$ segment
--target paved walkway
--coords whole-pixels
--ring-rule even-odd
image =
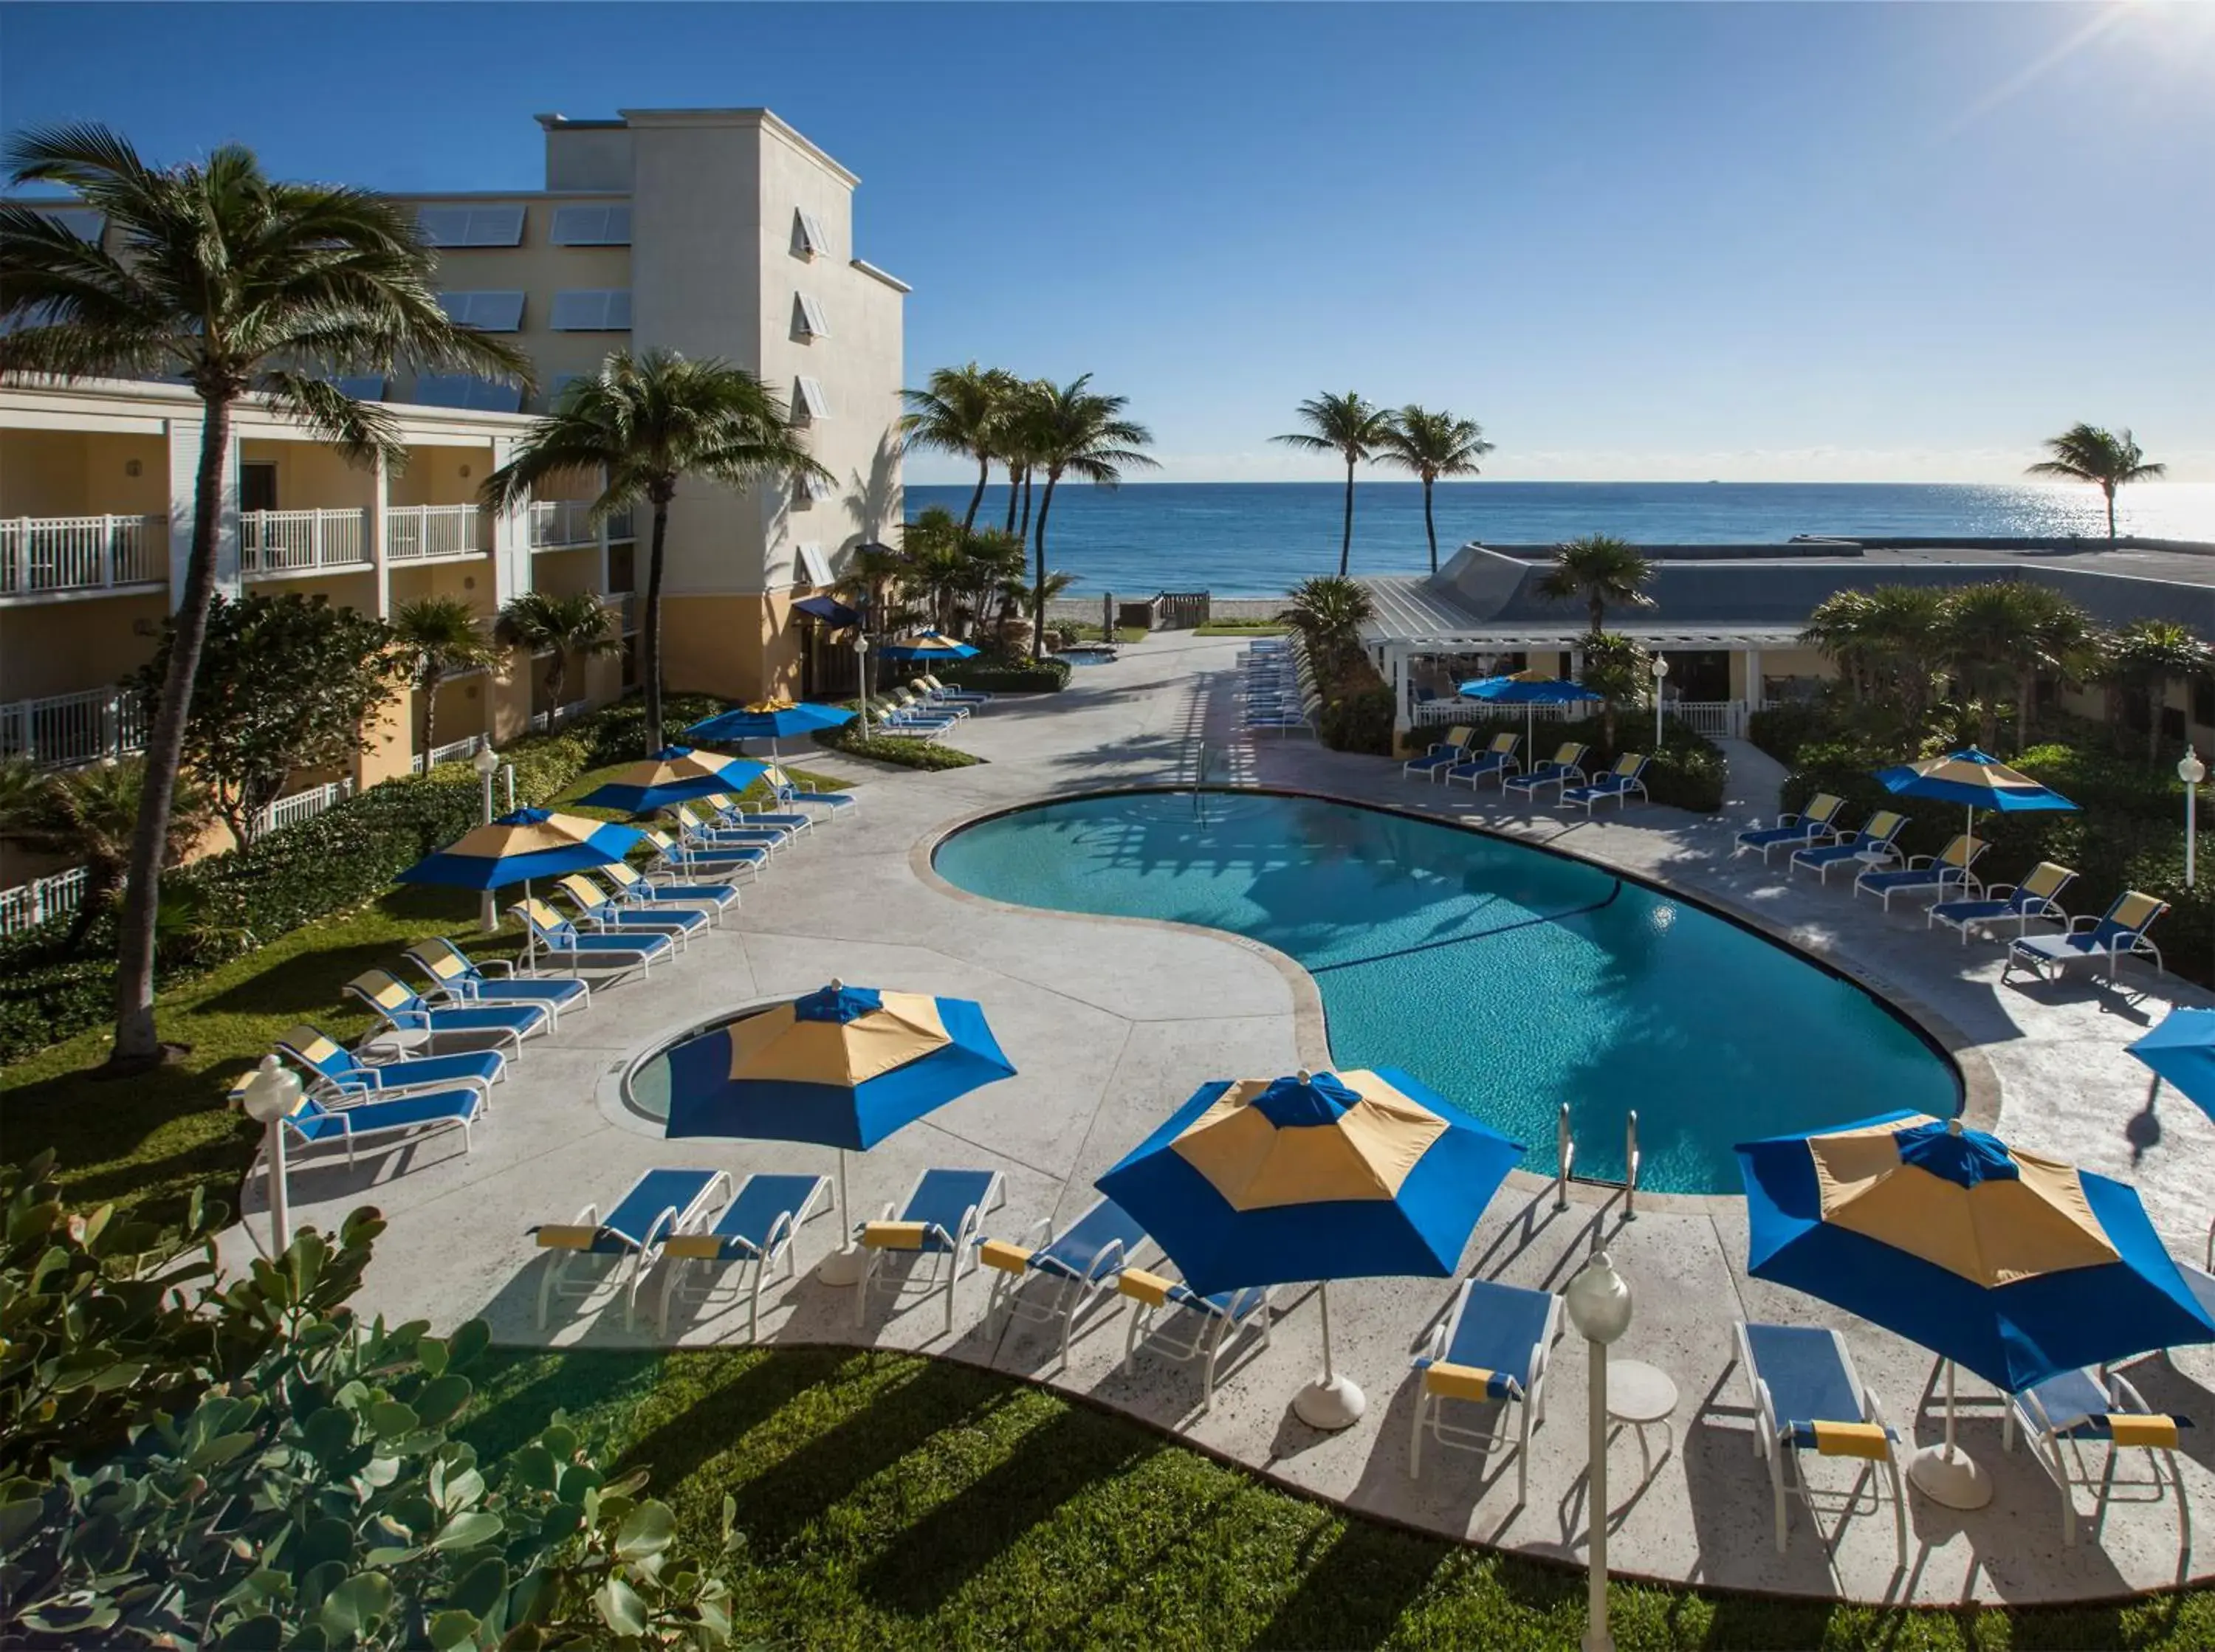
[[[1012,804],[1111,786],[1233,780],[1394,803],[1559,846],[1662,880],[1767,926],[1905,999],[1965,1041],[1974,1097],[2014,1141],[2134,1181],[2179,1255],[2200,1252],[2215,1126],[2166,1095],[2157,1112],[2122,1044],[2175,1000],[2208,1001],[2165,979],[2127,997],[2081,981],[2053,990],[1997,987],[1997,949],[1930,939],[1915,920],[1728,860],[1728,838],[1746,813],[1774,814],[1774,781],[1741,753],[1727,816],[1709,822],[1656,807],[1588,824],[1401,780],[1396,766],[1272,738],[1256,746],[1230,735],[1236,643],[1167,636],[1132,649],[1050,701],[1003,701],[968,721],[958,741],[990,760],[968,770],[871,777],[856,817],[790,851],[735,915],[672,968],[607,990],[554,1037],[532,1041],[467,1158],[451,1141],[304,1166],[293,1178],[296,1217],[328,1223],[367,1199],[392,1216],[363,1292],[365,1310],[447,1323],[482,1314],[502,1342],[639,1345],[619,1306],[534,1327],[538,1262],[528,1229],[611,1200],[651,1164],[830,1171],[829,1153],[772,1143],[666,1142],[619,1100],[617,1078],[633,1060],[684,1029],[746,1004],[844,980],[980,999],[1021,1075],[962,1098],[851,1163],[856,1210],[872,1215],[930,1163],[997,1166],[1009,1202],[989,1226],[1003,1235],[1089,1204],[1090,1182],[1206,1077],[1277,1073],[1328,1059],[1314,988],[1290,961],[1230,935],[1015,909],[952,892],[931,877],[918,851],[951,824]],[[1720,1587],[1875,1600],[2041,1601],[2115,1596],[2208,1574],[2179,1557],[2175,1503],[2117,1508],[2102,1539],[2063,1547],[2057,1494],[2024,1453],[2003,1453],[1993,1397],[1968,1382],[1961,1437],[1997,1483],[1991,1508],[1963,1515],[1911,1496],[1909,1563],[1896,1567],[1890,1511],[1812,1531],[1798,1509],[1786,1553],[1773,1548],[1769,1479],[1753,1449],[1744,1373],[1733,1368],[1727,1326],[1739,1316],[1838,1325],[1902,1434],[1932,1441],[1940,1429],[1931,1357],[1895,1337],[1745,1275],[1746,1214],[1734,1198],[1653,1198],[1625,1225],[1617,1195],[1587,1188],[1558,1213],[1539,1177],[1518,1175],[1471,1240],[1467,1271],[1554,1288],[1604,1239],[1637,1290],[1637,1319],[1618,1353],[1668,1370],[1680,1391],[1676,1445],[1644,1478],[1635,1438],[1618,1437],[1611,1458],[1611,1557],[1623,1571]],[[987,1331],[981,1282],[965,1280],[951,1335],[938,1306],[874,1300],[857,1325],[854,1294],[813,1276],[834,1236],[826,1220],[802,1236],[801,1276],[767,1292],[762,1335],[776,1342],[864,1341],[987,1364],[1087,1395],[1292,1484],[1390,1519],[1541,1555],[1580,1561],[1586,1539],[1584,1355],[1572,1338],[1557,1346],[1525,1502],[1517,1504],[1513,1456],[1427,1452],[1420,1481],[1408,1478],[1409,1352],[1451,1294],[1450,1282],[1400,1280],[1341,1287],[1331,1302],[1339,1364],[1371,1397],[1360,1424],[1327,1436],[1294,1419],[1287,1404],[1318,1362],[1313,1294],[1282,1292],[1269,1346],[1238,1363],[1206,1416],[1192,1370],[1153,1359],[1121,1371],[1125,1319],[1107,1316],[1077,1340],[1067,1368],[1034,1331]],[[2215,1423],[2215,1359],[2193,1349],[2133,1367],[2152,1403]],[[2191,1496],[2208,1507],[2215,1428],[2186,1435]],[[672,1327],[688,1346],[742,1338],[743,1310]]]

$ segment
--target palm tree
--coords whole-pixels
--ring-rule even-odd
[[[570,658],[591,658],[620,652],[623,645],[611,610],[597,595],[584,591],[563,597],[533,590],[518,595],[506,604],[498,618],[498,634],[506,641],[535,654],[551,652],[544,682],[550,705],[561,706]]]
[[[1568,541],[1560,548],[1552,568],[1537,587],[1541,595],[1557,600],[1584,602],[1587,611],[1591,637],[1603,635],[1607,605],[1642,608],[1654,605],[1644,589],[1654,575],[1651,562],[1628,542],[1609,535],[1593,535]]]
[[[1478,459],[1492,451],[1494,444],[1484,439],[1478,423],[1411,404],[1393,415],[1377,456],[1384,462],[1408,471],[1421,480],[1432,573],[1439,571],[1438,545],[1433,509],[1433,485],[1441,478],[1479,474]]]
[[[1307,429],[1275,437],[1272,440],[1307,452],[1335,454],[1346,460],[1347,474],[1340,577],[1346,578],[1350,572],[1350,549],[1354,505],[1354,479],[1357,465],[1371,458],[1394,427],[1393,414],[1370,404],[1358,394],[1350,391],[1342,395],[1324,394],[1300,403],[1298,411]]]
[[[1033,657],[1043,657],[1047,525],[1055,489],[1064,474],[1072,474],[1101,486],[1116,486],[1125,468],[1155,468],[1157,462],[1140,450],[1152,439],[1148,429],[1124,416],[1128,398],[1090,391],[1089,373],[1062,387],[1045,386],[1040,390],[1031,431],[1036,441],[1036,465],[1046,475],[1035,525]]]
[[[402,603],[395,610],[392,627],[395,652],[420,691],[424,710],[419,748],[427,768],[434,746],[436,701],[439,685],[449,677],[493,665],[499,659],[499,646],[482,626],[472,606],[464,598],[433,597]]]
[[[2118,487],[2127,483],[2156,479],[2166,474],[2165,464],[2147,462],[2127,427],[2118,436],[2081,421],[2060,435],[2047,440],[2045,444],[2052,457],[2028,468],[2027,474],[2092,482],[2101,487],[2106,504],[2110,546],[2116,541],[2115,499]]]
[[[125,885],[138,816],[147,787],[147,767],[141,760],[98,764],[62,773],[41,773],[20,759],[0,762],[0,837],[34,854],[71,858],[86,868],[85,886],[68,932],[68,945],[75,945],[118,890]],[[180,779],[171,792],[171,811],[163,843],[163,865],[175,865],[198,844],[213,817],[205,792],[188,776]]]
[[[175,607],[169,672],[148,741],[141,816],[132,840],[119,938],[115,1038],[106,1071],[118,1076],[161,1059],[152,998],[159,884],[197,664],[215,585],[215,559],[234,407],[250,393],[355,459],[407,457],[389,417],[319,374],[389,374],[406,364],[424,370],[472,372],[528,382],[527,358],[499,340],[457,327],[437,303],[434,263],[407,210],[358,189],[269,180],[249,150],[225,144],[198,162],[154,168],[117,134],[91,124],[28,130],[8,142],[5,156],[14,183],[58,183],[102,215],[121,244],[110,252],[21,205],[0,207],[0,376],[61,378],[179,374],[204,403],[191,547]]]
[[[1588,637],[1584,643],[1580,682],[1603,696],[1601,709],[1603,747],[1611,756],[1618,754],[1617,734],[1618,708],[1624,705],[1635,707],[1647,703],[1647,696],[1658,687],[1651,673],[1652,656],[1635,639],[1604,633]]]
[[[2147,754],[2150,766],[2158,762],[2162,734],[2161,711],[2169,682],[2215,676],[2215,649],[2182,623],[2158,619],[2139,619],[2101,639],[2092,676],[2111,690],[2110,715],[2120,724],[2120,701],[2125,692],[2143,694],[2148,708]]]
[[[979,465],[978,480],[960,525],[965,532],[973,528],[995,457],[1000,456],[996,434],[1016,385],[1013,376],[1000,369],[982,369],[973,360],[962,367],[934,369],[923,389],[901,391],[908,410],[899,422],[907,451],[934,450],[974,458]]]
[[[809,456],[782,401],[754,375],[716,359],[693,361],[668,350],[653,350],[639,356],[621,350],[610,356],[598,374],[572,381],[552,414],[538,422],[507,464],[486,479],[482,495],[493,509],[512,510],[551,479],[589,480],[601,488],[590,512],[596,521],[642,498],[652,505],[653,521],[646,597],[639,629],[645,701],[644,736],[647,753],[662,748],[661,601],[668,510],[682,476],[694,472],[735,489],[802,474],[830,478],[831,473]]]
[[[1368,590],[1359,582],[1345,576],[1318,576],[1302,582],[1289,593],[1290,606],[1278,617],[1304,634],[1322,676],[1334,679],[1346,659],[1359,650],[1359,626],[1373,615],[1373,603]]]

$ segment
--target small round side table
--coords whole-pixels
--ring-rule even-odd
[[[1629,1425],[1637,1431],[1644,1478],[1650,1478],[1654,1465],[1647,1430],[1658,1425],[1666,1434],[1665,1454],[1674,1447],[1672,1414],[1679,1400],[1674,1380],[1658,1367],[1639,1361],[1609,1361],[1606,1386],[1606,1414],[1611,1422]]]

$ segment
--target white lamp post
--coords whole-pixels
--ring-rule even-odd
[[[299,1080],[272,1055],[265,1056],[242,1091],[242,1104],[248,1116],[265,1126],[265,1151],[272,1230],[272,1256],[280,1255],[290,1246],[290,1230],[283,1123],[299,1103],[303,1089]]]
[[[2186,829],[2184,858],[2184,883],[2188,889],[2195,885],[2196,863],[2196,788],[2206,777],[2206,768],[2195,750],[2188,747],[2185,757],[2178,762],[2176,773],[2185,786],[2186,804]]]
[[[488,743],[481,743],[471,761],[472,768],[480,779],[482,789],[482,812],[483,823],[490,824],[494,817],[494,776],[499,767],[499,759]],[[483,893],[481,902],[481,927],[488,934],[497,930],[499,924],[494,894],[488,890]]]
[[[1608,1628],[1606,1535],[1609,1503],[1606,1485],[1607,1430],[1607,1348],[1628,1330],[1632,1316],[1632,1295],[1627,1282],[1615,1270],[1607,1252],[1598,1251],[1571,1281],[1565,1291],[1568,1314],[1574,1328],[1587,1340],[1589,1354],[1588,1624],[1580,1643],[1583,1652],[1613,1652],[1614,1643]]]
[[[860,701],[859,731],[865,739],[868,732],[868,689],[867,667],[868,636],[857,627],[851,644],[856,658],[857,678]]]
[[[1669,670],[1668,662],[1662,654],[1656,652],[1652,658],[1650,668],[1654,680],[1654,755],[1658,757],[1663,743],[1663,707],[1662,693],[1663,682]]]

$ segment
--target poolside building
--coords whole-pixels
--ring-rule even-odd
[[[1798,640],[1814,607],[1836,591],[1888,584],[1951,585],[2014,578],[2054,586],[2105,625],[2147,617],[2180,621],[2203,636],[2215,636],[2215,543],[2125,540],[2111,549],[2104,541],[2007,540],[1940,541],[1819,538],[1764,545],[1642,545],[1654,566],[1650,608],[1611,612],[1608,627],[1668,658],[1665,694],[1678,713],[1708,736],[1739,736],[1752,710],[1804,694],[1832,673],[1828,661]],[[1404,744],[1426,727],[1468,721],[1470,707],[1453,695],[1456,680],[1527,665],[1574,677],[1587,619],[1581,603],[1548,598],[1538,591],[1557,547],[1470,543],[1434,575],[1365,578],[1375,609],[1363,638],[1396,695],[1396,726]],[[2215,684],[2171,684],[2164,704],[2126,708],[2131,716],[2159,718],[2166,743],[2215,749]],[[2071,709],[2098,715],[2098,695],[2065,693]]]

